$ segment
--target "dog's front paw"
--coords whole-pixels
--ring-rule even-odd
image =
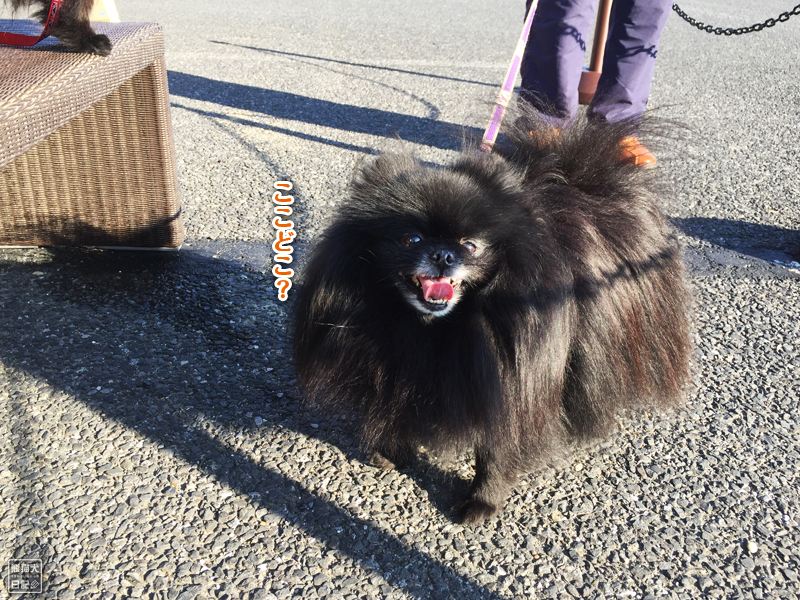
[[[393,447],[380,446],[378,449],[371,450],[367,455],[368,459],[372,465],[385,470],[397,470],[407,467],[412,463],[414,456],[413,452],[406,447],[393,448]]]
[[[456,508],[457,520],[461,523],[467,525],[472,525],[481,523],[499,513],[499,507],[484,501],[473,498],[469,498]]]
[[[105,34],[92,34],[81,39],[77,45],[73,49],[78,52],[95,54],[101,56],[107,56],[111,53],[112,45],[110,40]]]
[[[385,456],[379,451],[374,451],[369,454],[368,458],[370,463],[374,466],[379,468],[383,470],[393,470],[397,469],[397,465]]]

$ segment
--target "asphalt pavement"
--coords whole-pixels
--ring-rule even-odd
[[[119,0],[122,19],[163,23],[187,242],[178,254],[127,253],[72,249],[0,250],[0,567],[41,560],[44,598],[309,599],[411,598],[416,599],[586,598],[591,599],[800,598],[800,186],[797,175],[800,149],[800,15],[758,32],[733,37],[708,34],[671,15],[661,43],[649,107],[660,120],[676,123],[665,137],[651,140],[667,192],[661,202],[684,242],[696,302],[696,385],[682,411],[664,415],[643,414],[624,422],[618,435],[521,479],[502,514],[472,529],[453,523],[451,506],[466,487],[472,469],[466,461],[441,462],[429,457],[400,472],[382,472],[366,464],[348,418],[301,410],[286,339],[291,301],[280,302],[272,273],[271,195],[276,181],[292,181],[298,259],[336,211],[355,166],[374,152],[407,151],[438,165],[454,158],[463,136],[483,129],[522,25],[524,2],[310,0],[245,2]],[[752,25],[791,9],[785,1],[738,2],[685,0],[680,6],[698,20],[725,28]]]

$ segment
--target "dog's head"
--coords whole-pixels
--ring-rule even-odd
[[[466,235],[453,234],[441,235],[423,225],[412,229],[397,240],[395,249],[385,249],[394,255],[391,260],[397,268],[394,284],[410,306],[424,314],[433,317],[446,315],[457,304],[466,288],[478,286],[484,278],[491,265],[491,251],[487,242],[473,231]]]
[[[398,293],[405,303],[427,320],[449,314],[467,294],[479,292],[496,271],[501,246],[508,241],[510,213],[517,204],[504,201],[517,184],[515,177],[498,168],[498,160],[473,161],[468,169],[462,165],[447,169],[427,168],[407,157],[383,156],[361,171],[355,182],[350,221],[358,220],[362,226],[364,244],[359,257],[375,268],[373,272],[385,293]],[[475,170],[475,163],[484,163]]]

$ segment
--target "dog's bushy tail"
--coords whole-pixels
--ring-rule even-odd
[[[663,189],[654,172],[619,161],[619,141],[638,132],[643,123],[630,121],[611,124],[600,120],[578,119],[572,126],[557,131],[536,113],[524,112],[514,117],[504,131],[505,141],[495,150],[521,172],[529,202],[549,216],[551,229],[572,270],[572,293],[577,309],[577,320],[570,346],[570,359],[562,403],[566,428],[579,439],[605,435],[616,423],[617,416],[629,409],[668,409],[681,403],[691,379],[691,295],[677,237],[660,208]]]

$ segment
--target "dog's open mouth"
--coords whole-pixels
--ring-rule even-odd
[[[455,292],[462,280],[445,277],[440,277],[436,278],[418,274],[405,278],[407,285],[415,292],[420,303],[432,312],[446,309],[449,302],[453,299]]]

